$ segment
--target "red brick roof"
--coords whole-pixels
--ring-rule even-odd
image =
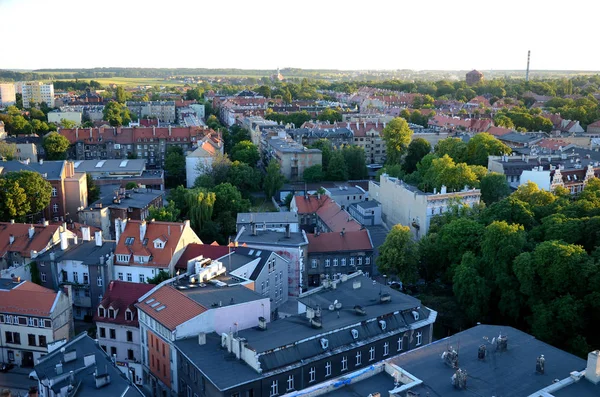
[[[181,142],[192,142],[192,138],[198,140],[205,136],[217,133],[213,130],[205,127],[133,127],[110,127],[108,128],[99,127],[95,128],[59,129],[59,133],[67,138],[71,144],[78,142],[96,143],[110,141],[125,144],[131,144],[135,142],[143,142],[144,139],[165,139],[171,141],[175,141],[179,138]]]
[[[32,249],[41,253],[49,244],[51,245],[54,234],[58,231],[60,225],[51,225],[45,226],[38,224],[34,225],[18,223],[12,224],[8,222],[0,222],[0,257],[4,257],[9,252],[15,252],[26,258],[30,258]],[[32,238],[29,237],[29,230],[32,225],[34,229],[34,233]],[[15,240],[10,245],[10,236],[12,235]],[[69,237],[74,236],[69,231]]]
[[[10,290],[0,290],[0,312],[6,313],[41,316],[46,317],[50,316],[52,307],[57,297],[57,293],[51,290],[28,281],[24,281],[20,284]]]
[[[296,206],[298,209],[298,214],[309,214],[316,213],[323,222],[333,231],[340,232],[343,228],[347,231],[356,231],[361,229],[361,225],[354,220],[347,211],[343,210],[338,204],[327,196],[323,195],[320,199],[316,196],[309,195],[308,198],[301,196],[295,196]]]
[[[317,236],[313,233],[307,234],[309,244],[308,247],[308,253],[327,252],[352,251],[367,250],[372,250],[373,246],[367,229],[363,230],[346,232],[343,234],[336,232],[326,233],[322,233]]]
[[[197,244],[193,243],[188,245],[182,255],[179,259],[175,267],[178,269],[187,270],[187,262],[192,259],[200,256],[201,255],[205,258],[213,259],[217,259],[226,255],[229,253],[229,248],[225,244],[225,246],[209,244]]]
[[[569,145],[569,143],[561,140],[547,139],[543,139],[535,145],[547,149],[554,150],[558,150],[560,146],[561,147],[565,147],[565,146]]]
[[[497,126],[492,126],[486,131],[490,134],[496,136],[496,137],[505,135],[512,132],[512,130],[511,129]]]
[[[144,298],[142,302],[138,302],[136,306],[145,313],[172,331],[179,325],[201,314],[208,309],[178,291],[170,285],[165,285]],[[163,306],[163,309],[157,311]]]
[[[189,224],[174,222],[150,222],[134,220],[128,220],[125,229],[121,234],[115,250],[115,255],[130,255],[129,263],[138,266],[145,266],[165,268],[169,266],[178,243],[182,236],[185,227],[189,228]],[[134,255],[148,257],[152,258],[147,263],[141,264],[134,261]],[[140,239],[140,227],[142,223],[146,223],[146,232],[144,236],[147,241],[145,245]],[[154,248],[154,242],[157,238],[163,240],[163,248]],[[126,245],[126,242],[129,237],[133,238],[133,243]],[[124,262],[117,260],[117,264],[124,264]]]
[[[118,280],[114,280],[109,283],[105,296],[100,304],[105,310],[105,317],[98,317],[98,310],[96,310],[93,318],[94,322],[102,322],[139,327],[137,312],[137,308],[134,306],[138,299],[156,286],[151,284],[127,282]],[[108,317],[108,309],[113,308],[116,312],[115,318]],[[132,313],[132,320],[127,320],[125,314],[128,308]]]
[[[316,213],[318,209],[325,205],[331,201],[328,196],[322,195],[320,199],[316,196],[310,195],[306,197],[301,195],[297,195],[299,196],[295,196],[296,207],[298,208],[298,214],[309,214]]]
[[[600,120],[598,120],[588,125],[588,129],[590,127],[600,127]]]

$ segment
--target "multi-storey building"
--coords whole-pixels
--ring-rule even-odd
[[[145,102],[129,101],[125,103],[129,110],[140,119],[148,117],[155,118],[162,122],[169,123],[174,123],[176,120],[175,101],[151,101]]]
[[[22,85],[22,92],[23,108],[30,108],[31,104],[35,104],[39,105],[40,103],[44,102],[51,108],[55,106],[54,93],[54,89],[53,84],[44,84],[41,82],[27,82]]]
[[[206,136],[200,140],[196,149],[186,155],[186,186],[189,188],[193,187],[195,182],[198,177],[206,172],[211,167],[213,162],[218,155],[223,155],[224,146],[222,141],[215,141]]]
[[[208,397],[254,396],[309,395],[307,388],[316,388],[320,383],[329,382],[341,385],[358,377],[385,360],[430,343],[432,339],[432,328],[437,316],[436,312],[422,305],[420,301],[379,284],[358,272],[327,283],[300,296],[298,302],[300,313],[271,323],[261,322],[258,327],[218,334],[213,333],[196,337],[175,340],[177,373],[179,378],[179,390],[188,395],[195,394]]]
[[[93,240],[88,226],[83,226],[81,230],[82,238],[80,239],[76,236],[69,238],[66,231],[60,233],[60,245],[54,247],[36,258],[42,285],[55,290],[66,288],[71,296],[73,305],[73,317],[80,320],[91,320],[97,305],[102,299],[106,291],[106,287],[114,277],[113,270],[115,241],[103,241],[102,232],[96,231]]]
[[[284,232],[269,230],[260,230],[256,227],[241,227],[235,239],[236,243],[258,250],[267,250],[272,251],[286,259],[288,262],[288,294],[291,296],[298,296],[303,289],[307,288],[306,278],[304,277],[307,251],[308,240],[305,231],[295,232],[291,232],[291,227],[287,225]]]
[[[42,139],[36,135],[17,135],[15,136],[7,136],[4,140],[4,142],[16,145],[16,151],[15,160],[21,161],[38,162],[38,154],[43,156],[44,152],[42,145]],[[0,124],[0,130],[3,128]]]
[[[331,128],[307,128],[289,129],[285,131],[290,137],[300,144],[305,146],[309,146],[321,139],[325,139],[331,142],[332,145],[337,148],[343,145],[349,145],[353,144],[353,132],[349,129],[344,127],[338,128],[332,126]]]
[[[2,278],[0,282],[0,360],[24,367],[33,367],[34,363],[42,356],[48,353],[48,345],[61,339],[69,339],[73,332],[73,322],[71,305],[68,297],[62,291],[56,292],[28,281],[22,281],[18,278],[8,279]]]
[[[94,180],[96,185],[123,185],[123,188],[128,183],[134,183],[141,188],[161,191],[164,190],[164,171],[155,169],[147,170],[146,159],[126,159],[124,160],[79,160],[75,161],[74,166],[75,170],[90,175]]]
[[[361,225],[353,219],[351,215],[341,206],[326,195],[319,195],[314,195],[294,196],[290,205],[290,210],[297,213],[300,221],[300,228],[310,233],[318,231],[323,233],[332,232],[340,232],[344,231],[348,232],[362,230]],[[330,190],[334,191],[335,187]]]
[[[176,264],[187,246],[192,243],[203,243],[191,228],[189,219],[182,223],[174,222],[141,221],[121,219],[116,219],[115,224],[115,231],[117,246],[115,251],[116,257],[114,273],[123,275],[123,280],[133,282],[146,282],[149,278],[153,278],[162,270],[172,275]]]
[[[4,108],[16,104],[16,96],[15,85],[11,83],[0,83],[0,108]]]
[[[444,185],[439,192],[427,193],[420,190],[416,187],[405,183],[400,179],[391,177],[386,174],[382,174],[379,183],[369,181],[369,197],[381,203],[382,219],[389,227],[398,224],[409,226],[414,238],[419,239],[427,234],[431,220],[434,216],[442,214],[447,211],[455,204],[472,206],[480,202],[481,193],[479,189],[469,188],[455,192],[448,192]]]
[[[303,174],[305,169],[315,165],[322,165],[322,154],[320,150],[316,149],[308,149],[295,141],[288,137],[283,138],[272,138],[267,140],[262,146],[264,148],[263,155],[263,160],[268,164],[271,159],[275,159],[279,165],[282,174],[289,180],[294,181],[303,179]]]
[[[483,81],[484,76],[482,72],[475,70],[469,71],[471,72],[466,73],[466,81],[467,85],[475,85],[482,81]]]
[[[288,226],[291,232],[298,232],[299,230],[298,214],[295,212],[266,212],[244,213],[237,213],[236,230],[239,231],[242,227],[246,227],[248,229],[255,227],[259,230],[268,230],[284,232]]]
[[[8,172],[31,171],[41,174],[52,186],[51,199],[50,203],[46,209],[42,211],[43,217],[48,220],[57,221],[77,220],[78,208],[87,206],[87,182],[85,173],[75,171],[74,163],[70,161],[45,161],[33,162],[26,160],[22,162],[18,161],[12,161],[0,162],[0,173],[3,174]]]
[[[309,242],[306,272],[306,279],[310,287],[320,286],[324,279],[333,279],[343,274],[350,274],[359,270],[364,272],[367,276],[373,274],[374,264],[374,248],[368,229],[356,231],[346,232],[312,233],[306,234]]]
[[[146,159],[149,167],[163,167],[168,147],[177,146],[185,152],[196,147],[203,138],[208,137],[216,143],[222,142],[220,136],[211,129],[202,127],[153,127],[110,127],[63,129],[59,129],[59,133],[67,138],[72,146],[72,156],[78,160],[99,159],[125,159],[132,157],[139,159]]]
[[[82,107],[68,107],[64,106],[59,109],[61,110],[56,110],[49,112],[47,116],[48,122],[52,122],[56,124],[60,124],[63,119],[73,122],[76,126],[80,126],[82,122],[83,112]]]
[[[97,331],[96,337],[101,348],[115,360],[117,367],[126,374],[131,374],[131,380],[138,385],[142,384],[141,352],[138,310],[134,305],[140,297],[150,291],[155,286],[151,284],[136,283],[114,280],[109,283],[102,301],[98,304],[93,318]]]
[[[174,346],[179,339],[192,337],[198,339],[211,332],[223,333],[237,331],[257,326],[261,317],[265,322],[269,322],[270,304],[269,298],[258,294],[240,283],[237,278],[227,277],[222,263],[213,261],[201,264],[195,268],[194,275],[183,275],[162,283],[140,298],[136,306],[139,311],[139,318],[141,342],[141,350],[144,386],[155,396],[186,395],[187,389],[181,386],[177,352]],[[227,377],[236,377],[236,374],[228,373]]]

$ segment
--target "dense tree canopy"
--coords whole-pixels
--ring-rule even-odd
[[[49,160],[62,160],[66,159],[67,151],[70,145],[68,139],[56,132],[52,132],[45,137],[43,141],[43,146],[46,153],[46,158]]]
[[[398,117],[390,121],[383,130],[382,135],[386,145],[386,162],[389,164],[399,164],[409,145],[410,144],[413,133],[405,119]]]
[[[379,270],[382,274],[395,275],[402,281],[406,283],[414,282],[417,278],[418,262],[419,257],[417,245],[413,239],[412,234],[408,226],[399,225],[395,225],[386,237],[385,242],[379,247],[379,255],[377,258],[377,265]]]

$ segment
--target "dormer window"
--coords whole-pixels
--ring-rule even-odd
[[[98,309],[98,316],[101,317],[105,317],[105,310],[104,308],[100,306]]]
[[[127,321],[132,321],[133,319],[133,314],[131,310],[127,309],[125,313],[125,317]]]
[[[110,308],[109,307],[108,313],[108,317],[111,318],[115,318],[115,313],[114,309]]]
[[[156,239],[152,242],[154,243],[154,248],[161,249],[163,249],[165,246],[165,242],[161,239]]]

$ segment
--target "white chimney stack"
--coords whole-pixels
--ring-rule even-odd
[[[140,242],[142,242],[144,240],[146,232],[147,224],[145,220],[140,223],[139,231],[140,235]]]
[[[35,229],[33,225],[30,225],[29,229],[28,230],[28,235],[30,239],[33,238],[35,231]]]
[[[90,227],[88,226],[82,226],[81,230],[82,234],[82,239],[84,242],[87,241],[91,241],[91,234]]]
[[[588,380],[596,385],[600,384],[600,350],[596,350],[588,353],[587,368],[586,366],[585,376]]]
[[[60,239],[60,247],[63,251],[67,249],[68,247],[68,241],[67,234],[65,230],[63,230],[59,233]]]
[[[101,247],[103,244],[103,239],[102,232],[100,231],[96,231],[95,234],[95,245],[99,247]]]

